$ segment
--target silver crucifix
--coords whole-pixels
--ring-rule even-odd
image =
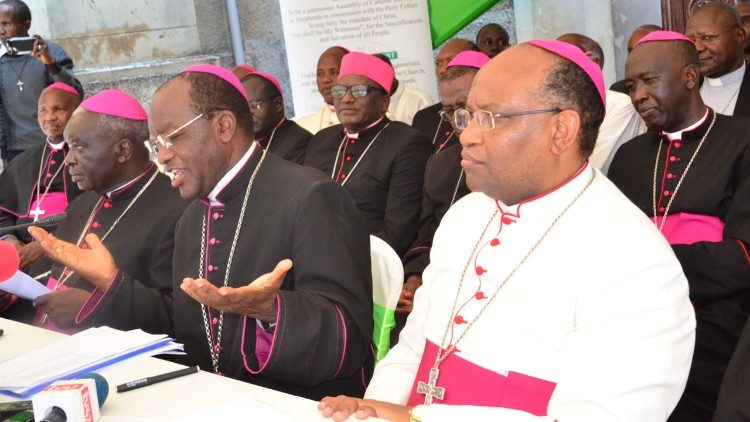
[[[425,395],[424,405],[428,405],[432,404],[433,398],[436,398],[443,401],[445,394],[445,388],[436,386],[439,373],[439,369],[436,367],[430,368],[429,380],[427,384],[422,381],[418,381],[417,393]]]
[[[17,83],[17,84],[19,91],[23,91],[24,82],[19,79]]]
[[[36,222],[38,221],[40,216],[46,213],[47,212],[43,210],[42,211],[38,205],[34,210],[30,211],[29,214],[33,216],[34,220],[32,221]]]

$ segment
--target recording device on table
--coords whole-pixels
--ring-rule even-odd
[[[72,380],[58,381],[33,396],[31,400],[6,403],[0,403],[0,422],[22,422],[36,420],[40,422],[95,421],[100,417],[99,409],[104,403],[108,395],[109,385],[105,378],[95,373],[89,373]]]
[[[14,37],[6,40],[5,43],[6,48],[9,54],[14,55],[28,55],[32,54],[33,50],[34,43],[37,38],[31,37]]]

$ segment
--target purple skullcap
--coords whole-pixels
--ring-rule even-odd
[[[118,89],[109,89],[100,92],[84,100],[79,107],[90,112],[138,121],[148,120],[147,113],[138,101],[130,95]]]
[[[593,83],[597,90],[603,105],[606,110],[606,91],[602,71],[598,64],[591,60],[579,47],[562,41],[536,39],[525,42],[524,44],[530,44],[553,53],[570,61],[585,72]]]
[[[450,61],[446,67],[447,68],[455,66],[462,66],[473,67],[478,69],[485,65],[489,60],[490,62],[490,57],[481,52],[468,50],[462,52],[457,55]]]
[[[372,55],[360,52],[348,52],[342,59],[338,77],[339,80],[346,75],[357,75],[366,77],[372,80],[383,88],[387,94],[390,92],[394,76],[394,69],[384,61]]]
[[[213,75],[220,78],[228,83],[236,89],[242,96],[246,102],[250,101],[242,85],[237,77],[229,70],[220,66],[209,64],[200,64],[198,65],[194,65],[183,69],[180,73],[205,73]]]
[[[71,86],[67,84],[60,82],[56,82],[46,87],[42,90],[42,94],[52,90],[59,90],[67,92],[72,94],[80,98],[80,95],[77,90]]]
[[[692,40],[683,34],[673,31],[666,31],[660,30],[658,31],[654,31],[648,34],[643,37],[635,44],[634,48],[641,44],[648,42],[659,41],[685,41],[694,44]]]
[[[279,93],[279,94],[283,96],[282,90],[280,85],[277,79],[272,75],[268,73],[256,71],[250,73],[246,76],[256,75],[265,79],[269,81],[275,86]]]

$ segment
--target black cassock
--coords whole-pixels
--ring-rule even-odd
[[[26,150],[9,163],[0,176],[0,228],[34,221],[34,216],[30,214],[30,207],[36,196],[37,181],[39,177],[41,162],[40,195],[49,187],[48,193],[66,193],[68,204],[81,193],[76,184],[72,182],[64,161],[67,151],[67,147],[57,150],[52,150],[46,142],[41,145]],[[17,230],[13,232],[0,234],[0,237],[10,233],[27,244],[32,239],[26,230]],[[38,218],[44,218],[49,214],[43,214]]]
[[[417,238],[404,257],[404,272],[406,276],[413,274],[421,274],[429,263],[429,255],[434,235],[443,217],[453,203],[469,193],[464,174],[461,167],[461,145],[457,144],[438,152],[429,159],[425,173],[424,193],[421,214],[418,226]]]
[[[298,164],[302,164],[309,142],[313,135],[293,121],[288,119],[284,118],[280,124],[269,138],[258,140],[261,145],[269,151],[287,160]],[[270,148],[269,144],[270,139]]]
[[[696,346],[689,379],[684,395],[672,416],[672,420],[709,420],[715,406],[721,377],[731,356],[746,320],[750,302],[750,264],[748,256],[748,244],[750,240],[750,119],[716,115],[716,122],[686,175],[667,214],[688,213],[716,217],[724,224],[720,242],[699,241],[691,244],[673,244],[672,248],[681,264],[689,283],[690,297],[696,308]],[[663,144],[657,170],[657,214],[662,215],[700,141],[710,125],[714,113],[711,109],[704,122],[693,130],[684,132],[682,141],[671,142],[654,132],[647,132],[624,144],[615,155],[608,175],[618,188],[648,216],[653,218],[653,187],[654,167],[658,145]]]
[[[253,183],[232,263],[228,286],[240,287],[271,271],[282,259],[291,258],[294,266],[287,275],[277,296],[277,324],[271,335],[253,319],[226,313],[221,324],[220,312],[208,310],[205,321],[199,304],[180,289],[183,278],[202,276],[219,287],[223,284],[233,237],[238,224],[243,199],[252,174],[263,154],[258,146],[236,177],[216,196],[223,205],[212,205],[206,200],[193,200],[177,224],[173,259],[172,296],[146,286],[122,271],[99,305],[98,312],[131,313],[133,305],[185,345],[187,356],[182,363],[199,365],[204,370],[213,371],[205,325],[209,327],[212,344],[216,344],[222,324],[218,371],[230,377],[316,400],[326,395],[362,395],[372,367],[371,341],[373,324],[369,240],[360,216],[351,200],[341,188],[320,173],[267,154]],[[203,274],[198,274],[202,245],[204,249]]]
[[[439,102],[421,110],[416,113],[412,122],[412,127],[418,130],[430,139],[435,149],[444,149],[449,147],[458,143],[458,137],[455,133],[450,123],[441,119],[439,113],[442,109],[442,103]]]
[[[428,141],[422,134],[405,124],[384,118],[380,122],[358,134],[345,136],[342,124],[320,130],[310,141],[304,164],[321,170],[339,183],[348,191],[364,218],[369,232],[385,241],[401,256],[414,241],[420,211],[426,162],[434,150]]]
[[[119,270],[143,282],[145,287],[171,295],[172,281],[172,266],[171,257],[173,252],[175,225],[189,202],[181,198],[178,191],[171,187],[169,178],[159,172],[155,165],[150,164],[143,174],[130,184],[107,195],[102,195],[91,191],[83,193],[69,207],[69,219],[58,227],[54,235],[73,244],[77,242],[87,223],[91,219],[87,233],[95,233],[101,238],[109,232],[103,242],[112,255]],[[103,295],[97,291],[93,293],[79,314],[77,320],[80,329],[104,325],[125,330],[140,328],[151,333],[161,333],[166,321],[155,321],[163,312],[152,313],[141,306],[137,295],[127,297],[128,302],[120,304],[131,312],[112,313],[104,311],[105,307],[96,305]],[[94,286],[73,272],[64,285],[92,291]],[[59,281],[67,276],[63,274],[64,266],[56,264],[51,267],[50,277]],[[153,175],[153,181],[143,190]]]

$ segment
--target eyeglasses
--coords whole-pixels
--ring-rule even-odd
[[[738,24],[733,26],[720,30],[715,33],[711,34],[704,34],[686,35],[693,43],[701,42],[703,44],[713,44],[719,37],[721,33],[739,28]]]
[[[205,112],[198,115],[181,126],[176,129],[165,135],[158,135],[154,138],[148,140],[148,143],[154,153],[158,154],[161,148],[168,150],[172,147],[173,143],[171,140],[177,133],[186,128],[208,113],[209,112]]]
[[[333,98],[340,99],[346,95],[347,91],[351,91],[352,96],[355,98],[361,98],[365,97],[372,91],[376,91],[381,93],[385,95],[386,93],[382,88],[361,84],[360,84],[349,87],[341,85],[335,85],[331,86],[331,94]]]
[[[256,111],[260,109],[261,104],[271,101],[275,100],[278,96],[276,97],[254,101],[248,103],[251,111]]]
[[[454,115],[456,110],[442,110],[438,113],[441,120],[448,122],[454,120]]]
[[[480,131],[489,131],[495,129],[495,118],[505,118],[528,115],[548,113],[558,113],[563,110],[556,108],[548,108],[550,109],[545,109],[495,114],[489,111],[481,110],[470,112],[464,109],[456,109],[453,114],[456,128],[462,131],[467,128],[472,117]]]

